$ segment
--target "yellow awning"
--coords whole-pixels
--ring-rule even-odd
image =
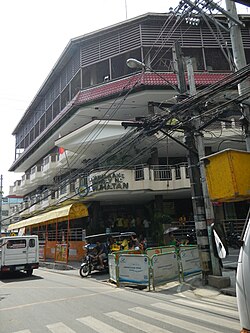
[[[74,203],[45,213],[29,218],[13,224],[8,225],[8,231],[9,231],[29,226],[32,226],[47,222],[47,223],[60,222],[66,219],[74,219],[88,216],[88,211],[87,206],[82,203]]]

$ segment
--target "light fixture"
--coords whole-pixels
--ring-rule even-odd
[[[164,81],[166,82],[174,89],[179,93],[180,92],[178,88],[178,87],[173,84],[160,74],[144,63],[138,60],[133,58],[128,58],[126,62],[127,66],[132,69],[141,68],[139,69],[145,70],[147,69],[151,71],[158,76]]]
[[[126,62],[128,67],[133,69],[137,68],[146,69],[146,65],[142,62],[138,60],[133,58],[128,58]]]

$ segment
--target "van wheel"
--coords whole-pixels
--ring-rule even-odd
[[[31,268],[26,271],[26,272],[28,276],[32,276],[33,273],[33,269]]]

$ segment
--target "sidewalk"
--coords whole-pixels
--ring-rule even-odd
[[[189,288],[193,290],[195,295],[203,297],[207,296],[208,297],[220,293],[231,296],[236,296],[236,267],[231,267],[223,268],[222,273],[222,277],[229,277],[231,283],[230,287],[225,288],[221,288],[221,289],[213,287],[209,285],[203,285],[202,280],[200,275],[193,276],[188,278],[187,279],[186,283]],[[79,269],[82,262],[70,262],[67,264],[63,263],[45,262],[40,262],[40,266],[48,269],[52,269],[68,275],[79,275]],[[161,290],[165,287],[162,285]]]

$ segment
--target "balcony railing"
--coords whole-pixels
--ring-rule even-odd
[[[138,193],[141,191],[166,191],[184,189],[190,189],[190,181],[188,175],[188,167],[187,162],[175,165],[137,165],[130,168],[122,169],[118,167],[113,170],[108,170],[105,168],[96,169],[91,171],[90,175],[72,182],[64,181],[55,193],[50,193],[47,189],[38,195],[27,199],[29,200],[29,207],[26,212],[32,212],[46,208],[47,206],[55,204],[58,200],[62,200],[73,197],[76,199],[82,197],[81,193],[76,194],[80,183],[84,181],[84,187],[88,188],[89,191],[87,195],[91,198],[92,195],[96,193],[104,195],[107,191],[111,192],[116,191],[115,195],[119,195],[117,191],[137,191]]]
[[[57,167],[58,169],[59,158],[58,154],[50,154],[43,159],[42,170],[43,175],[47,176],[46,177],[50,176],[50,178],[53,178],[52,175],[57,173],[58,172]]]
[[[30,176],[30,180],[32,183],[36,183],[40,185],[41,184],[42,186],[41,180],[43,179],[42,170],[42,165],[36,165],[32,167],[31,170]]]

